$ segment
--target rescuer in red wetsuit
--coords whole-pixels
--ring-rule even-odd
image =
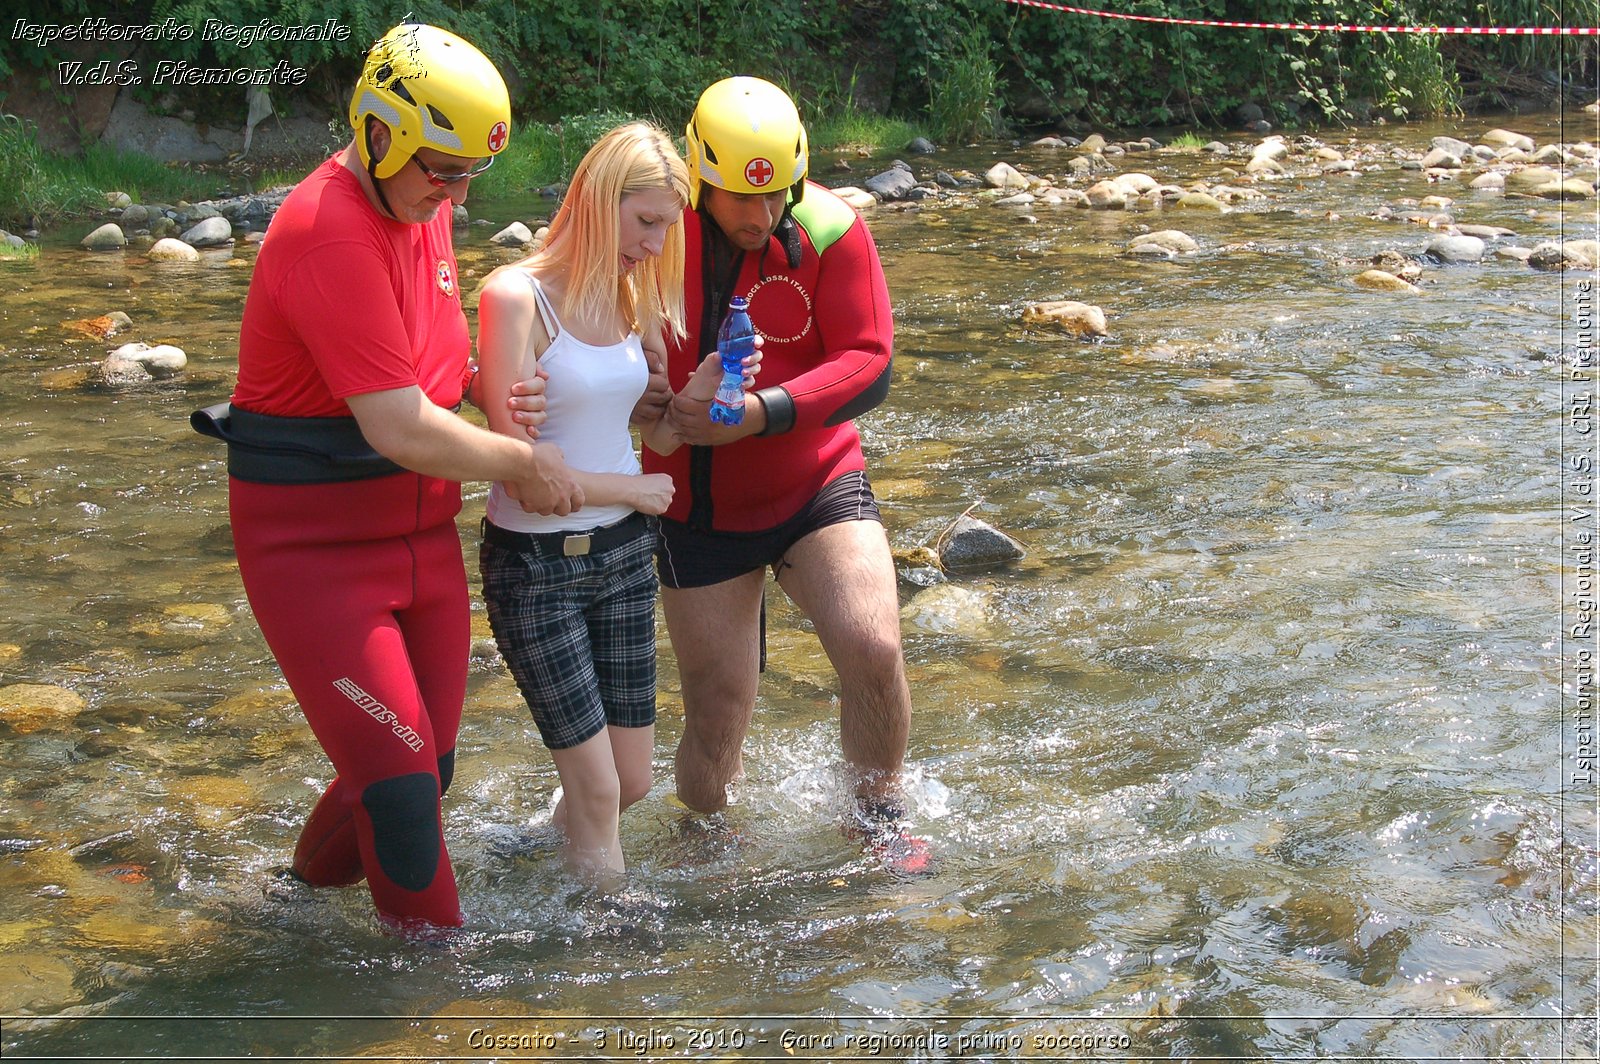
[[[795,106],[783,90],[761,79],[736,76],[703,92],[687,130],[692,210],[686,217],[686,336],[668,347],[667,384],[680,390],[714,342],[731,296],[744,296],[763,346],[762,383],[777,382],[751,394],[741,426],[712,425],[706,404],[676,393],[666,414],[690,446],[665,457],[644,450],[644,469],[671,473],[676,491],[663,519],[658,563],[665,615],[684,690],[685,728],[674,760],[678,798],[696,811],[715,812],[728,802],[728,785],[743,773],[741,746],[751,720],[761,665],[765,568],[812,622],[841,683],[841,738],[845,759],[857,775],[862,825],[902,868],[917,871],[926,863],[926,847],[901,833],[900,776],[912,710],[900,640],[896,578],[889,546],[869,484],[854,418],[883,402],[889,387],[893,326],[886,285],[872,237],[854,210],[820,185],[807,183],[807,140]]]
[[[291,872],[315,886],[349,885],[365,878],[381,918],[396,926],[458,926],[462,913],[441,826],[440,799],[450,784],[466,679],[470,611],[456,516],[462,479],[504,480],[526,508],[565,514],[583,502],[555,447],[491,433],[457,418],[471,349],[451,240],[451,211],[508,140],[510,112],[506,88],[490,61],[467,41],[435,27],[404,23],[373,45],[351,101],[354,141],[299,184],[276,214],[260,250],[243,314],[238,382],[230,404],[195,414],[195,427],[228,440],[231,523],[242,580],[261,629],[316,736],[338,772],[299,836]]]

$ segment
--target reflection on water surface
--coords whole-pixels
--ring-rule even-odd
[[[0,816],[0,1013],[81,1017],[5,1024],[5,1054],[425,1056],[552,1052],[652,1056],[1070,1056],[1551,1056],[1595,1047],[1595,859],[1592,795],[1564,793],[1559,607],[1561,599],[1562,372],[1574,355],[1577,275],[1542,273],[1510,260],[1425,269],[1420,296],[1361,291],[1349,279],[1382,249],[1418,255],[1430,231],[1377,216],[1380,208],[1443,191],[1458,220],[1515,229],[1514,244],[1595,237],[1594,209],[1439,188],[1392,164],[1358,179],[1303,177],[1260,185],[1266,199],[1224,213],[998,208],[970,195],[871,215],[900,317],[895,392],[862,424],[892,537],[903,547],[926,541],[967,508],[1027,543],[1015,568],[905,591],[905,639],[916,699],[910,780],[919,826],[942,855],[935,876],[902,882],[872,867],[841,834],[833,678],[818,644],[780,593],[770,599],[770,658],[738,803],[718,831],[690,831],[665,799],[682,710],[665,644],[657,792],[625,819],[629,888],[598,898],[567,881],[553,855],[500,856],[510,829],[546,818],[555,777],[513,685],[485,649],[476,661],[447,822],[471,927],[445,945],[421,949],[379,934],[361,891],[269,900],[262,893],[328,772],[254,627],[231,559],[221,454],[187,431],[187,411],[226,394],[253,249],[243,246],[183,268],[78,252],[65,233],[34,263],[1,263],[5,358],[0,360],[0,570],[5,804]],[[104,357],[59,324],[113,310],[134,318],[133,338],[185,347],[192,364],[179,379],[119,390],[49,376]],[[1111,335],[1090,344],[1019,324],[1025,303],[1063,297],[1103,306]],[[1139,231],[1182,228],[1202,250],[1170,263],[1123,254]],[[1119,162],[1174,182],[1214,173],[1216,160],[1166,151]],[[476,226],[461,232],[463,275],[500,261]],[[1413,148],[1442,128],[1361,132]],[[497,222],[548,210],[532,202],[484,207]],[[1022,149],[997,154],[1049,172],[1058,158]],[[483,491],[474,487],[462,525],[466,550]],[[1561,136],[1547,117],[1523,124],[1543,143]],[[981,171],[989,154],[935,158]]]

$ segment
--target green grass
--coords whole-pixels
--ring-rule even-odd
[[[79,158],[54,155],[41,149],[29,124],[13,115],[0,115],[0,228],[26,229],[36,225],[50,225],[64,218],[88,215],[105,207],[107,191],[125,191],[136,201],[185,198],[200,199],[215,194],[218,178],[168,166],[146,156],[94,146]]]
[[[262,170],[251,183],[253,188],[260,193],[270,189],[297,184],[319,160],[314,161],[308,160],[306,166],[299,168],[280,169],[272,168]]]
[[[925,134],[921,128],[907,121],[858,112],[815,121],[808,129],[808,136],[815,166],[817,153],[867,151],[900,151],[912,140]]]
[[[898,151],[916,137],[928,135],[924,129],[906,121],[863,110],[857,100],[857,80],[854,74],[845,82],[836,73],[833,79],[810,83],[796,88],[804,90],[805,96],[797,96],[802,114],[806,116],[809,146],[813,154]]]
[[[1168,143],[1168,147],[1180,150],[1198,150],[1211,142],[1203,135],[1190,131],[1185,131],[1172,138]]]
[[[26,229],[36,224],[45,224],[63,215],[87,212],[95,207],[104,205],[104,197],[82,183],[61,179],[50,172],[53,168],[38,144],[31,128],[19,117],[0,114],[0,227]]]

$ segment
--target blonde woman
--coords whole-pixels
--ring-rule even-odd
[[[506,485],[495,483],[488,500],[480,562],[485,598],[494,635],[558,769],[563,793],[552,820],[566,835],[566,857],[573,870],[596,882],[624,871],[619,835],[620,813],[650,790],[656,691],[654,612],[656,519],[673,497],[672,480],[666,474],[642,475],[629,430],[630,416],[646,390],[652,367],[664,367],[666,338],[683,336],[683,212],[688,200],[688,174],[666,133],[647,123],[630,123],[605,134],[581,160],[541,250],[490,275],[481,295],[479,345],[481,395],[493,430],[525,439],[506,402],[513,383],[546,373],[546,417],[539,439],[558,445],[583,495],[583,507],[563,517],[526,513]],[[668,453],[679,444],[656,404],[657,417],[640,428],[650,448]],[[710,398],[720,376],[719,361],[710,355],[684,391]]]

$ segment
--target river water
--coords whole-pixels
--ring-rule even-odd
[[[546,817],[557,778],[477,612],[469,701],[446,818],[469,927],[445,944],[418,946],[381,933],[362,888],[293,902],[263,894],[329,772],[252,621],[230,553],[222,453],[187,429],[187,412],[228,394],[253,247],[174,267],[77,249],[78,230],[49,236],[37,262],[0,262],[0,700],[0,792],[0,1048],[9,1059],[307,1056],[328,1059],[1313,1057],[1592,1058],[1597,1038],[1595,801],[1564,719],[1594,688],[1573,686],[1561,615],[1582,564],[1563,520],[1564,460],[1580,453],[1562,379],[1593,346],[1592,274],[1542,272],[1510,259],[1425,268],[1421,295],[1363,291],[1350,279],[1385,248],[1416,257],[1435,231],[1378,214],[1428,195],[1452,196],[1456,220],[1514,229],[1499,245],[1597,237],[1594,204],[1506,198],[1400,169],[1397,151],[1506,124],[1545,142],[1595,140],[1591,117],[1550,115],[1335,133],[1378,168],[1355,179],[1298,172],[1228,212],[1000,208],[973,194],[870,214],[897,309],[896,383],[888,402],[860,421],[892,539],[915,547],[967,510],[1019,538],[1028,556],[1007,569],[903,588],[905,644],[915,701],[909,772],[916,824],[941,857],[932,876],[896,879],[843,838],[833,679],[817,642],[779,591],[769,597],[769,662],[728,833],[693,833],[666,799],[682,707],[664,629],[656,790],[623,821],[632,874],[620,895],[597,897],[566,878],[554,853],[502,857],[506,833]],[[192,359],[180,377],[137,387],[73,386],[58,371],[96,363],[113,343],[75,339],[61,323],[119,310],[136,322],[126,339],[177,343]],[[1027,302],[1064,297],[1104,307],[1110,335],[1092,343],[1019,322]],[[1167,182],[1213,177],[1223,164],[1205,154],[1160,151],[1118,161]],[[1059,174],[1070,154],[1001,146],[916,163],[981,170],[1001,158]],[[1190,233],[1201,252],[1169,263],[1123,253],[1141,229]],[[484,274],[504,257],[477,226],[457,233],[463,275]],[[497,224],[549,211],[533,200],[484,207]],[[474,484],[461,525],[468,558],[484,489]]]

